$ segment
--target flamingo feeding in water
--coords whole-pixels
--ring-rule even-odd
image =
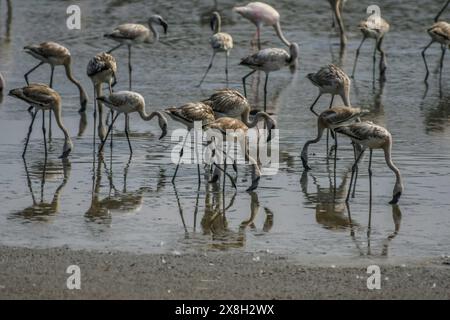
[[[212,67],[214,59],[217,53],[224,52],[226,57],[226,68],[225,66],[226,81],[228,86],[228,61],[230,52],[233,47],[233,40],[231,36],[227,33],[221,32],[221,17],[219,13],[215,11],[212,16],[211,21],[211,27],[214,32],[213,36],[211,36],[210,40],[210,44],[213,50],[213,54],[209,65],[207,69],[198,86],[201,86],[208,73]]]
[[[132,91],[132,76],[131,53],[131,46],[143,43],[154,43],[159,41],[160,35],[155,26],[160,25],[163,27],[165,35],[167,33],[168,25],[166,21],[159,15],[154,15],[149,18],[148,23],[149,28],[141,24],[135,24],[129,23],[120,25],[117,27],[110,33],[103,35],[107,38],[112,39],[121,43],[107,52],[111,53],[123,45],[126,44],[128,48],[128,59],[129,81],[129,90]]]
[[[257,161],[249,155],[249,145],[247,137],[248,135],[248,127],[240,120],[234,118],[225,117],[217,119],[213,122],[206,125],[205,128],[219,131],[224,137],[224,141],[227,140],[225,136],[233,132],[233,139],[236,138],[238,142],[246,161],[251,163],[253,167],[252,178],[252,185],[247,189],[247,193],[248,192],[254,191],[258,186],[261,176],[261,171]],[[217,181],[218,177],[218,171],[214,170],[213,181]],[[226,173],[226,155],[224,158],[224,165],[223,172]],[[206,130],[207,135],[211,134],[210,130]],[[223,150],[223,145],[218,147]],[[217,165],[215,169],[220,169]],[[225,184],[225,178],[223,183]]]
[[[267,106],[267,85],[270,72],[277,71],[287,66],[290,68],[291,73],[295,73],[298,67],[299,47],[295,42],[289,45],[290,52],[289,53],[283,49],[275,48],[264,49],[243,59],[240,64],[248,67],[254,70],[242,78],[245,98],[247,97],[246,90],[246,79],[257,71],[264,71],[266,75],[264,89],[264,112],[266,112]]]
[[[210,106],[202,102],[196,102],[194,103],[189,103],[179,107],[171,107],[165,110],[165,111],[173,120],[182,124],[187,127],[187,132],[185,137],[180,151],[179,158],[174,174],[172,178],[172,183],[174,183],[176,178],[180,163],[184,153],[184,148],[190,133],[194,128],[195,122],[201,122],[203,126],[211,122],[215,121],[214,112]],[[200,173],[200,165],[201,164],[197,163],[198,177],[198,185],[200,186],[201,182]],[[197,145],[195,149],[197,153],[197,159],[199,159]]]
[[[383,80],[385,79],[386,63],[386,54],[382,48],[382,44],[385,34],[389,31],[390,27],[389,23],[381,17],[369,17],[369,18],[360,22],[359,28],[363,35],[363,39],[357,49],[353,69],[352,74],[352,78],[354,78],[355,73],[358,59],[360,52],[361,47],[367,38],[371,38],[375,39],[375,46],[373,54],[373,64],[375,69],[376,58],[376,54],[377,50],[381,53],[380,66],[380,74]]]
[[[288,48],[291,44],[285,37],[281,29],[280,20],[280,15],[277,10],[265,3],[259,2],[252,2],[244,6],[236,7],[235,6],[233,10],[256,25],[257,30],[255,37],[257,40],[258,50],[261,50],[261,42],[260,37],[261,33],[261,29],[263,25],[272,26],[275,30],[277,34],[280,39]]]
[[[311,168],[308,164],[308,149],[311,144],[317,143],[322,139],[323,133],[325,129],[329,129],[333,134],[335,141],[335,164],[337,159],[337,138],[334,132],[335,128],[349,123],[355,120],[358,120],[359,118],[366,111],[363,111],[359,108],[355,108],[344,106],[331,108],[321,113],[318,117],[317,123],[318,131],[317,137],[315,139],[307,141],[304,146],[301,153],[301,158],[303,166],[305,170],[311,170]]]
[[[145,99],[138,93],[130,91],[121,91],[112,93],[108,96],[97,97],[98,101],[104,104],[113,111],[117,112],[116,116],[112,120],[105,138],[100,147],[99,152],[100,154],[109,135],[113,129],[114,124],[118,116],[122,113],[126,115],[135,112],[139,113],[140,117],[145,121],[149,121],[158,116],[158,123],[162,131],[162,133],[159,139],[162,139],[167,133],[167,120],[162,113],[157,111],[147,114],[145,108]],[[127,127],[126,126],[125,132],[129,147],[131,156],[133,153]]]
[[[90,78],[93,84],[94,88],[94,143],[95,141],[95,129],[97,113],[97,103],[98,105],[99,119],[98,130],[98,134],[101,141],[105,139],[106,134],[106,130],[103,124],[103,104],[95,98],[99,97],[103,95],[103,83],[108,84],[109,88],[109,93],[112,94],[112,87],[116,82],[117,65],[115,58],[111,55],[107,53],[102,52],[93,57],[89,62],[87,68],[87,74]]]
[[[426,83],[429,75],[429,71],[425,55],[426,51],[434,42],[438,42],[441,46],[442,53],[440,61],[440,80],[442,80],[442,74],[444,57],[446,52],[447,47],[450,45],[450,24],[443,21],[439,21],[432,25],[427,31],[431,38],[430,43],[426,46],[422,52],[422,55],[426,69],[426,75],[424,80]]]
[[[87,96],[80,82],[73,77],[71,61],[72,63],[72,58],[69,50],[65,47],[55,42],[45,42],[35,45],[29,45],[24,47],[24,51],[40,61],[39,64],[31,69],[24,75],[27,85],[29,85],[28,76],[38,68],[47,62],[51,67],[51,71],[49,87],[53,88],[53,78],[55,65],[56,66],[64,65],[67,78],[76,85],[79,91],[81,108],[80,108],[79,112],[84,112],[87,104]],[[51,136],[51,109],[49,115],[49,136]]]
[[[25,87],[14,89],[9,92],[9,95],[24,101],[35,108],[31,123],[29,128],[24,150],[22,156],[24,159],[26,152],[34,121],[38,112],[42,110],[42,127],[44,138],[45,155],[47,158],[47,146],[45,133],[45,110],[54,111],[55,118],[57,123],[64,135],[65,139],[62,155],[59,158],[67,158],[73,148],[73,144],[67,130],[62,122],[61,105],[61,97],[56,91],[44,84],[39,84],[33,83]]]
[[[251,107],[247,99],[239,92],[233,89],[222,89],[218,90],[207,99],[202,102],[212,107],[216,119],[224,117],[229,117],[239,119],[249,128],[255,128],[261,119],[264,121],[269,131],[268,141],[271,140],[270,130],[275,129],[276,127],[276,122],[270,115],[265,112],[257,112],[254,116],[252,121],[249,120],[250,117]]]
[[[361,122],[353,124],[339,127],[335,129],[335,132],[343,134],[349,137],[353,142],[362,146],[362,150],[357,158],[353,167],[351,179],[346,201],[348,202],[350,196],[352,183],[356,167],[364,152],[368,148],[370,149],[369,172],[370,194],[370,204],[372,199],[372,171],[371,167],[372,163],[372,157],[373,149],[383,149],[387,166],[393,171],[396,177],[396,180],[393,191],[393,197],[389,204],[397,204],[402,194],[404,189],[402,181],[402,177],[399,169],[395,165],[392,160],[392,148],[393,140],[389,131],[383,127],[376,125],[371,122]]]

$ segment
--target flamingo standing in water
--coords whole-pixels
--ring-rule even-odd
[[[363,38],[356,52],[356,54],[352,74],[352,78],[354,78],[355,73],[358,59],[360,52],[361,47],[367,38],[371,38],[375,39],[375,46],[373,54],[373,64],[375,68],[376,56],[377,49],[381,53],[380,66],[380,73],[383,79],[385,79],[386,63],[386,54],[382,48],[382,44],[385,34],[389,31],[390,27],[389,23],[381,17],[374,18],[370,17],[369,18],[360,22],[359,28],[363,35]]]
[[[275,48],[264,49],[243,59],[240,64],[248,67],[254,70],[242,78],[245,98],[247,97],[246,90],[246,79],[257,71],[264,71],[266,75],[264,89],[264,112],[266,112],[267,106],[267,85],[270,72],[277,71],[287,66],[290,68],[291,73],[295,73],[298,67],[299,47],[295,42],[289,45],[290,53],[289,53],[283,49]]]
[[[256,25],[257,30],[255,36],[257,40],[258,50],[261,50],[261,41],[260,39],[261,29],[263,25],[272,26],[275,30],[277,34],[280,39],[288,48],[291,44],[285,37],[281,29],[280,20],[280,14],[274,8],[269,5],[265,3],[259,2],[252,2],[244,6],[236,7],[235,6],[233,10]]]
[[[330,109],[333,105],[335,95],[339,95],[342,99],[345,106],[350,107],[350,93],[351,81],[345,72],[340,68],[335,65],[331,64],[321,68],[317,73],[311,73],[306,76],[315,86],[319,88],[319,95],[311,106],[310,109],[316,116],[320,115],[313,109],[322,95],[325,94],[332,94],[331,104],[330,102]]]
[[[98,134],[101,141],[105,139],[106,134],[106,130],[103,124],[103,106],[96,98],[103,95],[103,83],[108,84],[109,88],[109,93],[112,94],[112,87],[116,82],[117,65],[115,58],[111,55],[107,53],[102,52],[93,57],[89,62],[87,68],[87,74],[90,78],[93,84],[94,88],[94,144],[95,142],[95,129],[97,113],[97,104],[98,102],[99,119],[98,130]]]
[[[308,149],[311,144],[318,143],[321,139],[323,135],[323,131],[326,129],[332,130],[331,131],[335,140],[335,164],[337,159],[337,138],[334,132],[335,128],[349,123],[355,120],[358,120],[359,118],[366,111],[363,111],[359,108],[355,108],[344,106],[331,108],[321,113],[318,117],[317,123],[318,127],[318,133],[316,138],[312,140],[307,141],[304,146],[301,153],[301,158],[303,166],[305,170],[311,170],[311,168],[308,164]]]
[[[214,112],[210,106],[202,102],[195,102],[193,103],[189,103],[179,107],[171,107],[165,110],[165,111],[173,120],[182,124],[187,127],[187,132],[185,138],[184,138],[182,147],[180,151],[179,158],[174,174],[172,178],[172,183],[174,183],[176,178],[180,163],[184,152],[184,148],[190,133],[194,128],[195,122],[201,122],[203,126],[211,122],[215,121]],[[200,165],[201,164],[197,163],[198,177],[198,185],[200,186],[201,182],[200,173]],[[196,149],[197,159],[199,159],[197,146]]]
[[[239,119],[249,128],[255,128],[261,119],[264,121],[269,131],[269,136],[268,141],[271,141],[270,131],[276,127],[276,122],[270,115],[265,112],[259,112],[255,114],[252,121],[249,120],[250,117],[251,107],[247,99],[239,92],[233,89],[221,89],[202,102],[212,107],[216,119],[224,117],[229,117]]]
[[[64,66],[67,78],[78,87],[80,98],[80,103],[81,107],[79,112],[84,112],[87,104],[87,96],[80,82],[73,77],[71,64],[72,58],[69,50],[60,44],[53,42],[43,42],[42,44],[30,45],[24,47],[24,51],[40,61],[39,64],[31,69],[24,75],[27,85],[29,85],[28,76],[38,68],[47,62],[51,67],[51,71],[49,87],[53,88],[53,83],[54,67],[60,65]],[[50,109],[49,118],[49,136],[51,136],[51,111]]]
[[[357,158],[353,167],[351,179],[346,201],[348,202],[350,197],[351,189],[352,184],[356,167],[364,152],[368,148],[370,149],[369,172],[370,194],[370,203],[372,203],[372,169],[371,171],[373,149],[383,149],[387,166],[393,171],[396,177],[396,180],[393,191],[393,197],[389,204],[397,204],[403,192],[404,186],[403,188],[402,177],[400,171],[395,165],[392,160],[392,146],[393,140],[389,131],[383,127],[376,125],[371,122],[362,122],[339,127],[335,129],[335,132],[343,134],[349,137],[353,142],[362,146],[362,150]]]
[[[341,47],[345,47],[347,43],[347,36],[346,38],[344,23],[342,18],[343,8],[346,1],[347,0],[328,0],[331,6],[334,16],[336,19],[338,24],[340,35],[340,37]],[[333,26],[334,24],[334,18],[333,20]]]
[[[45,110],[50,110],[54,112],[56,121],[64,135],[65,139],[62,155],[59,158],[67,158],[74,147],[67,129],[62,122],[61,108],[61,97],[56,91],[44,84],[37,84],[33,83],[25,87],[14,89],[9,92],[9,95],[24,101],[31,105],[35,110],[29,128],[24,150],[22,156],[24,159],[26,152],[34,121],[38,112],[42,111],[43,118],[42,119],[42,127],[44,138],[45,157],[47,157],[47,151],[45,123]]]
[[[121,43],[107,52],[111,53],[123,45],[126,44],[128,48],[128,59],[129,81],[129,90],[132,91],[132,76],[131,53],[131,49],[132,45],[137,45],[143,43],[155,43],[159,41],[160,35],[155,26],[160,24],[163,28],[165,33],[167,33],[168,24],[160,15],[154,15],[149,18],[148,23],[149,28],[141,24],[135,24],[129,23],[120,25],[117,27],[110,33],[103,35],[107,38],[112,39]]]
[[[228,84],[228,61],[230,52],[233,47],[233,40],[231,36],[227,33],[221,32],[221,18],[219,13],[215,11],[212,16],[211,21],[211,27],[214,32],[213,36],[210,39],[210,43],[213,50],[213,54],[209,65],[205,73],[198,86],[201,86],[208,73],[212,67],[214,59],[216,54],[220,52],[224,52],[226,57],[226,66],[225,70],[227,86]]]
[[[442,74],[444,57],[446,52],[447,47],[450,45],[450,24],[443,21],[439,21],[432,25],[427,31],[431,38],[430,43],[426,46],[422,52],[422,55],[426,69],[426,75],[424,80],[426,83],[429,75],[429,71],[425,55],[426,51],[434,42],[438,42],[441,46],[442,53],[440,61],[440,80],[442,80]]]
[[[245,158],[245,160],[251,163],[253,167],[252,178],[252,185],[247,189],[247,193],[248,192],[254,191],[258,186],[261,176],[261,171],[257,161],[252,157],[250,156],[247,136],[248,134],[248,127],[240,120],[234,118],[225,117],[217,119],[213,122],[206,125],[206,128],[219,131],[225,138],[223,139],[226,140],[226,135],[233,131],[234,138],[236,138],[241,148],[241,150]],[[218,172],[219,171],[215,170],[213,177],[213,181],[217,181],[218,177]],[[223,171],[226,175],[226,158],[225,156],[224,167]],[[212,133],[208,130],[206,130],[207,135]],[[223,145],[219,147],[223,150]],[[220,169],[217,165],[216,169]],[[223,183],[225,184],[225,178]]]
[[[167,120],[162,113],[157,111],[147,114],[145,108],[145,99],[138,93],[130,91],[121,91],[112,93],[108,96],[97,97],[97,100],[103,103],[113,111],[117,112],[116,116],[112,120],[105,138],[100,146],[99,153],[101,153],[105,143],[110,133],[112,132],[114,124],[118,116],[122,113],[126,115],[135,112],[139,113],[140,117],[145,121],[149,121],[158,116],[158,123],[162,131],[162,133],[159,139],[162,139],[167,133]],[[130,153],[132,156],[133,152],[129,137],[129,133],[127,128],[125,128],[125,132],[129,147]]]

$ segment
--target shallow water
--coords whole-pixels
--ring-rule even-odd
[[[352,154],[350,144],[342,138],[336,177],[336,205],[334,201],[333,162],[325,160],[325,140],[310,148],[312,172],[303,174],[299,153],[305,141],[316,135],[316,121],[308,109],[318,92],[304,76],[331,61],[339,63],[339,39],[331,29],[331,12],[327,1],[276,1],[287,38],[300,43],[300,70],[294,77],[286,70],[272,74],[269,83],[269,111],[275,112],[280,130],[280,170],[276,176],[263,177],[258,190],[250,195],[244,191],[250,184],[249,168],[240,168],[237,194],[228,184],[225,195],[226,211],[224,216],[221,187],[203,184],[197,193],[196,166],[181,166],[175,189],[170,182],[175,166],[167,161],[174,144],[169,136],[160,141],[156,121],[146,123],[135,116],[131,117],[133,156],[129,162],[127,142],[122,131],[123,119],[117,126],[113,156],[106,147],[104,162],[92,161],[92,100],[85,119],[80,118],[77,91],[57,67],[54,87],[62,94],[64,121],[73,138],[75,149],[66,163],[58,159],[64,139],[53,121],[53,135],[48,160],[45,164],[39,114],[30,143],[25,165],[20,156],[30,117],[23,103],[5,95],[0,106],[0,204],[0,244],[33,247],[69,246],[75,248],[161,253],[207,252],[215,250],[282,253],[300,260],[311,258],[342,258],[348,262],[362,256],[415,259],[450,254],[449,180],[450,166],[450,97],[448,93],[448,72],[444,73],[441,99],[437,73],[431,75],[425,99],[424,70],[420,52],[430,39],[425,30],[444,1],[377,1],[386,20],[392,23],[384,44],[388,57],[387,82],[383,85],[373,80],[371,52],[374,44],[368,40],[362,51],[355,80],[352,86],[351,104],[369,109],[371,113],[367,118],[387,127],[394,137],[394,160],[402,172],[406,189],[399,206],[388,206],[395,178],[386,165],[381,151],[374,152],[373,204],[370,217],[367,168],[368,158],[362,164],[356,197],[350,204],[351,216],[342,201],[350,178]],[[81,1],[82,31],[67,31],[65,9],[71,2],[15,0],[10,24],[7,28],[6,6],[2,2],[0,36],[0,70],[7,79],[7,90],[24,85],[23,74],[38,63],[20,49],[29,43],[53,40],[65,45],[72,51],[74,72],[92,97],[92,86],[85,74],[85,66],[92,55],[115,45],[101,36],[115,25],[125,22],[143,22],[153,11],[167,17],[170,31],[161,43],[133,49],[134,80],[133,89],[143,94],[151,110],[206,98],[214,89],[224,87],[224,56],[218,55],[216,63],[202,89],[196,88],[210,58],[208,17],[214,6],[214,1]],[[217,1],[224,20],[223,29],[233,35],[235,44],[230,61],[230,87],[241,89],[241,77],[249,71],[238,65],[240,58],[249,53],[254,26],[231,12],[234,1]],[[351,72],[354,54],[362,38],[355,26],[365,15],[365,8],[374,1],[350,1],[344,7],[349,43],[342,60],[345,71]],[[119,63],[119,83],[115,89],[128,89],[127,50],[119,49],[115,53]],[[251,81],[250,102],[261,108],[263,78],[262,74]],[[266,28],[263,34],[263,46],[283,46],[271,29]],[[29,77],[34,81],[48,82],[50,67],[43,66]],[[428,50],[430,69],[436,70],[440,51],[437,45]],[[316,108],[323,111],[328,107],[329,97],[323,97]],[[178,124],[171,122],[170,129],[180,128]],[[78,137],[85,120],[87,125]]]

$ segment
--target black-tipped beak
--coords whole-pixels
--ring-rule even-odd
[[[159,140],[163,139],[167,134],[167,126],[165,125],[162,129],[162,133],[160,137],[159,136]]]
[[[160,23],[163,28],[164,32],[164,34],[167,34],[168,27],[168,23],[162,19],[160,19]]]
[[[58,158],[62,159],[66,159],[69,155],[71,153],[71,149],[67,149],[69,150],[64,151],[60,157]]]
[[[400,191],[399,193],[398,193],[394,195],[392,200],[389,203],[389,204],[394,205],[398,204],[400,198],[402,194]]]
[[[97,97],[96,100],[101,102],[105,102],[105,97],[101,96],[102,97]]]
[[[269,143],[272,139],[272,132],[270,128],[268,132],[267,143]]]

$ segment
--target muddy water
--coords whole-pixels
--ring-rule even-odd
[[[123,131],[123,119],[118,122],[113,155],[106,148],[104,161],[92,160],[92,103],[83,119],[77,111],[79,106],[76,88],[66,79],[61,69],[57,68],[54,87],[63,95],[63,118],[76,146],[68,161],[57,160],[64,141],[54,122],[48,161],[44,161],[40,114],[31,139],[26,164],[20,157],[27,128],[31,119],[24,104],[5,95],[0,106],[0,244],[34,247],[68,246],[74,248],[166,253],[202,252],[214,250],[285,253],[296,259],[335,258],[356,261],[362,256],[415,259],[449,254],[450,168],[450,96],[448,92],[448,73],[444,72],[441,98],[437,73],[431,73],[428,92],[423,83],[424,69],[419,50],[430,41],[425,31],[443,1],[378,1],[382,14],[392,25],[384,44],[388,61],[387,83],[381,84],[372,74],[372,43],[368,40],[363,48],[351,94],[352,104],[372,111],[367,118],[388,128],[394,136],[394,160],[402,172],[406,189],[398,207],[388,205],[395,177],[385,165],[382,153],[374,152],[373,202],[370,213],[367,157],[362,164],[356,197],[347,208],[343,203],[350,177],[352,155],[350,143],[341,138],[336,178],[333,169],[333,162],[326,159],[325,140],[311,148],[311,172],[303,173],[299,154],[304,142],[316,135],[316,121],[308,109],[318,92],[304,76],[329,62],[341,63],[347,72],[351,72],[354,54],[362,37],[355,26],[365,15],[365,8],[374,1],[349,1],[345,8],[345,20],[348,30],[349,44],[343,56],[339,57],[338,37],[331,30],[330,9],[327,1],[276,1],[286,36],[301,45],[300,71],[294,77],[286,70],[271,74],[269,85],[269,111],[275,113],[280,130],[280,168],[277,175],[263,178],[257,191],[250,194],[244,191],[250,184],[248,168],[240,167],[237,193],[228,184],[224,196],[221,187],[203,183],[197,193],[196,166],[182,165],[175,189],[170,182],[174,166],[169,160],[173,144],[169,136],[160,141],[157,122],[146,123],[133,115],[131,122],[134,156],[129,161],[128,146]],[[7,90],[24,85],[23,74],[38,62],[21,51],[25,44],[49,40],[59,41],[71,49],[75,73],[92,97],[92,85],[84,72],[90,56],[115,44],[101,36],[115,25],[125,22],[144,22],[151,13],[159,13],[169,21],[169,32],[158,45],[146,45],[133,49],[134,80],[133,89],[144,95],[151,110],[206,98],[214,89],[224,87],[224,57],[219,55],[202,89],[196,88],[210,58],[208,15],[216,9],[222,12],[223,30],[233,35],[235,44],[230,60],[230,87],[241,89],[241,77],[249,71],[237,63],[248,53],[255,27],[231,12],[234,1],[101,1],[81,1],[82,27],[80,31],[67,31],[65,11],[70,2],[16,0],[9,26],[5,3],[1,5],[0,44],[0,70],[7,79]],[[120,49],[114,52],[119,62],[119,82],[116,89],[128,89],[127,50]],[[250,82],[250,101],[258,107],[262,104],[263,75],[256,75]],[[266,28],[263,33],[263,47],[283,46],[272,30]],[[34,81],[48,82],[50,67],[43,66],[29,77]],[[431,70],[436,71],[440,51],[438,45],[427,51]],[[316,108],[321,111],[328,107],[330,97],[323,97]],[[171,122],[170,129],[181,127]]]

